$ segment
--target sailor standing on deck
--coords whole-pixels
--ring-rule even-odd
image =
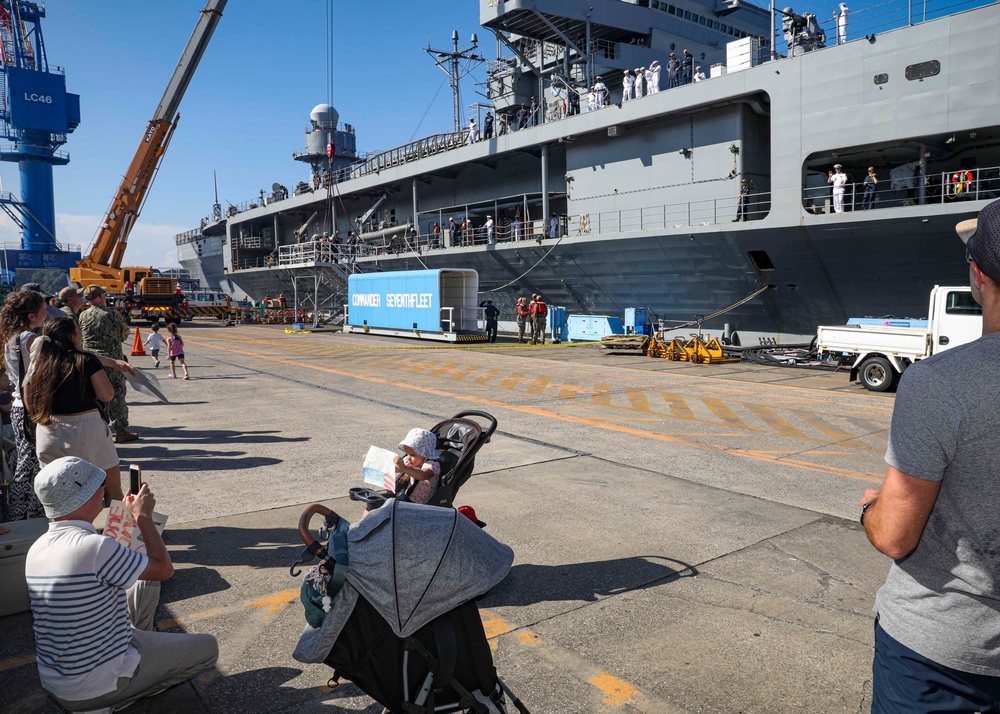
[[[607,89],[600,76],[596,77],[596,83],[594,86],[596,107],[600,108],[604,107],[606,102]]]
[[[474,118],[470,118],[469,122],[468,139],[467,143],[471,145],[472,144],[478,141],[478,132],[475,119]]]
[[[623,102],[626,101],[632,100],[634,97],[635,77],[629,69],[625,69],[623,77],[623,94],[622,98]]]
[[[643,87],[643,80],[645,71],[645,67],[635,68],[635,86],[634,90],[635,98],[641,98],[644,96]]]
[[[834,18],[836,19],[837,31],[837,43],[838,45],[847,43],[847,26],[849,11],[846,3],[841,2],[839,5],[840,14],[838,15],[836,9],[834,12]]]
[[[675,53],[671,52],[669,58],[667,66],[668,80],[668,88],[673,88],[679,86],[679,82],[681,66],[681,62],[677,58]]]
[[[661,66],[658,61],[654,60],[651,65],[645,76],[649,95],[659,93],[660,85]]]
[[[487,219],[484,227],[486,232],[488,245],[493,245],[496,243],[495,236],[494,221],[492,216],[488,214]]]
[[[684,49],[681,60],[681,84],[688,84],[692,82],[693,70],[693,63],[694,59],[688,49]]]
[[[835,213],[844,213],[844,200],[845,188],[847,181],[847,176],[843,173],[841,164],[836,164],[833,171],[828,173],[828,183],[833,185],[833,209]]]

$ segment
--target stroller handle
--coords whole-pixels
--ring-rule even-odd
[[[314,504],[307,506],[300,517],[298,527],[299,536],[305,545],[309,553],[322,559],[327,555],[326,551],[313,536],[310,531],[309,526],[310,522],[315,515],[319,514],[329,521],[331,514],[333,517],[331,526],[335,526],[339,517],[329,508],[321,504]]]
[[[485,439],[484,443],[488,443],[492,434],[496,431],[498,424],[496,419],[490,414],[476,410],[469,410],[467,411],[463,411],[455,415],[451,418],[464,418],[472,416],[480,418],[489,422],[489,426],[485,431]]]

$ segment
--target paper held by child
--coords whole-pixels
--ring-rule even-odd
[[[369,449],[363,462],[364,482],[382,488],[394,493],[396,485],[396,471],[394,460],[397,455],[396,453],[373,445]]]
[[[112,500],[108,508],[107,520],[103,532],[104,536],[111,538],[137,552],[146,554],[146,547],[134,517],[127,507],[122,501]],[[152,519],[158,532],[162,534],[168,517],[153,511]]]

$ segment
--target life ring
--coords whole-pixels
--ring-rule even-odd
[[[951,186],[952,192],[956,197],[967,192],[974,180],[973,173],[969,170],[962,169],[952,175],[951,180]]]

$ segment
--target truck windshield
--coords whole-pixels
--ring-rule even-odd
[[[971,292],[961,291],[963,292],[948,292],[945,310],[947,315],[982,315],[982,308],[973,298]]]

